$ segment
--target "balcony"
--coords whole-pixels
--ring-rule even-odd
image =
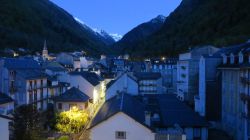
[[[246,93],[241,93],[240,96],[241,100],[246,101],[250,101],[250,95],[244,94]]]
[[[244,84],[250,84],[250,79],[245,77],[241,77],[241,82]]]

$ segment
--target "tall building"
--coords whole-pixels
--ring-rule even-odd
[[[250,140],[250,103],[249,105],[250,97],[250,58],[250,43],[245,43],[247,44],[242,44],[237,46],[229,47],[223,54],[223,64],[219,68],[222,73],[222,92],[221,90],[222,96],[222,128],[226,131],[231,135],[237,140]]]
[[[205,47],[197,48],[196,48],[187,53],[180,54],[179,56],[179,60],[177,63],[177,95],[180,100],[186,101],[193,105],[194,103],[194,95],[197,95],[198,93],[199,77],[199,65],[200,57],[203,55],[211,55],[218,51],[219,49],[215,47],[211,46],[203,46]]]

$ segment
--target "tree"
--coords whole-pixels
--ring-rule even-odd
[[[89,118],[89,116],[87,112],[79,109],[75,107],[74,107],[68,111],[66,111],[62,112],[57,115],[57,122],[56,127],[59,131],[67,134],[78,133],[79,133],[81,129],[85,126]]]
[[[40,115],[37,110],[35,106],[31,105],[24,105],[15,109],[13,116],[14,116],[14,121],[13,128],[14,126],[14,131],[13,135],[15,140],[39,140],[40,138],[40,134],[38,134],[42,131],[40,131],[41,126],[39,122],[40,122]]]

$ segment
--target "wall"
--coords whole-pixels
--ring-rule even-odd
[[[120,92],[125,90],[126,89],[127,89],[127,93],[134,95],[137,95],[138,93],[138,86],[137,82],[127,76],[127,74],[123,74],[122,76],[117,79],[115,83],[106,90],[106,100],[110,99],[111,98],[117,94],[117,90],[118,91]]]
[[[0,132],[1,140],[9,140],[9,121],[11,121],[4,118],[0,117]]]
[[[91,140],[117,140],[115,137],[115,132],[118,131],[126,131],[126,135],[128,140],[154,140],[154,133],[150,132],[152,131],[150,130],[144,126],[138,123],[134,120],[123,113],[117,113],[117,114],[103,122],[96,126],[92,128],[90,134]]]

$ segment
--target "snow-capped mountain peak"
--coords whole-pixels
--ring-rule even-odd
[[[111,33],[113,34],[109,34],[116,42],[122,39],[123,36],[116,33]]]

